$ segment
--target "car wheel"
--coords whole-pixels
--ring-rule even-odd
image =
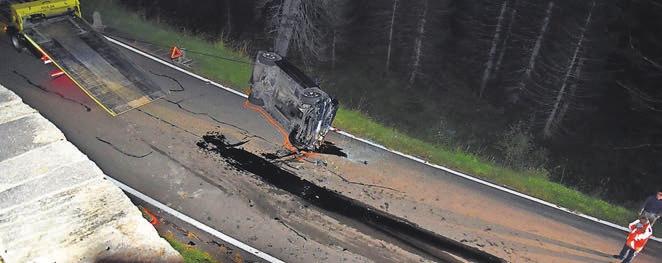
[[[19,35],[17,34],[12,34],[10,37],[11,42],[13,47],[19,52],[21,52],[25,50],[25,48]]]
[[[299,127],[298,125],[295,125],[291,132],[289,133],[288,137],[289,141],[295,148],[300,149],[302,148],[302,144],[301,143],[298,139]]]
[[[323,96],[323,95],[322,91],[317,89],[311,88],[312,89],[307,89],[303,91],[301,98],[303,103],[306,104],[312,105],[316,105]]]
[[[276,61],[280,61],[282,58],[281,56],[273,52],[264,52],[259,56],[258,57],[258,62],[263,63],[261,64],[270,65],[268,66],[274,65]]]

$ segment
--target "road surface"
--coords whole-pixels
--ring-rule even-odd
[[[282,139],[257,113],[243,107],[243,98],[134,54],[129,54],[134,61],[153,74],[153,78],[169,95],[164,99],[114,118],[109,116],[65,78],[51,80],[47,73],[51,68],[27,54],[13,51],[4,35],[0,35],[0,82],[21,97],[59,127],[71,141],[101,167],[106,174],[202,222],[287,262],[366,262],[418,262],[432,259],[413,248],[360,224],[361,218],[348,218],[313,206],[301,198],[267,183],[258,176],[236,169],[225,158],[197,147],[203,136],[211,132],[224,135],[232,142],[248,142],[241,148],[258,155],[275,153]],[[621,231],[472,182],[334,133],[327,138],[348,156],[321,155],[302,161],[280,162],[280,166],[311,182],[412,222],[423,228],[514,262],[615,262],[608,257],[619,251],[625,236]],[[637,258],[637,262],[658,262],[662,260],[662,245],[652,241],[646,250]]]

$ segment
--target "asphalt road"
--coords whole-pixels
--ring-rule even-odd
[[[311,207],[303,201],[265,183],[258,178],[233,171],[225,164],[194,147],[203,135],[214,130],[237,140],[250,139],[256,142],[252,150],[266,152],[276,149],[282,138],[258,114],[241,107],[245,99],[134,54],[129,55],[137,64],[156,74],[152,77],[169,95],[164,99],[114,118],[109,116],[65,78],[51,80],[47,73],[51,68],[25,53],[20,54],[12,50],[5,35],[0,35],[0,83],[16,93],[60,128],[70,140],[100,166],[105,173],[180,211],[253,246],[288,262],[338,261],[414,262],[425,259],[396,242],[356,225],[349,219]],[[381,150],[337,134],[331,134],[329,139],[347,152],[350,158],[319,157],[346,177],[336,183],[325,171],[299,164],[303,177],[416,223],[422,227],[493,253],[514,262],[611,262],[607,256],[618,251],[624,239],[624,232],[475,183]],[[651,241],[646,250],[637,258],[638,262],[662,262],[662,245]],[[397,189],[393,194],[362,182],[360,186],[354,181],[363,180]],[[421,182],[437,187],[427,192]],[[431,213],[424,215],[423,207]]]

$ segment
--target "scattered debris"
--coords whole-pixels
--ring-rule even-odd
[[[320,187],[294,174],[259,156],[239,147],[248,142],[229,143],[225,136],[217,132],[211,132],[204,136],[196,145],[208,153],[218,155],[230,166],[239,171],[246,172],[258,176],[263,180],[281,189],[297,196],[320,208],[358,221],[375,230],[379,231],[408,244],[432,258],[441,259],[448,253],[459,255],[468,259],[483,262],[504,262],[500,258],[421,228],[403,218],[399,218],[353,199],[347,197],[331,190]]]

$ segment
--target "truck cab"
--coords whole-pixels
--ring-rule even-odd
[[[25,38],[21,35],[25,29],[33,27],[49,19],[64,16],[73,16],[82,17],[80,9],[80,4],[79,0],[37,0],[35,1],[4,1],[0,2],[0,8],[5,26],[5,30],[9,36],[13,47],[20,51],[28,47]]]

